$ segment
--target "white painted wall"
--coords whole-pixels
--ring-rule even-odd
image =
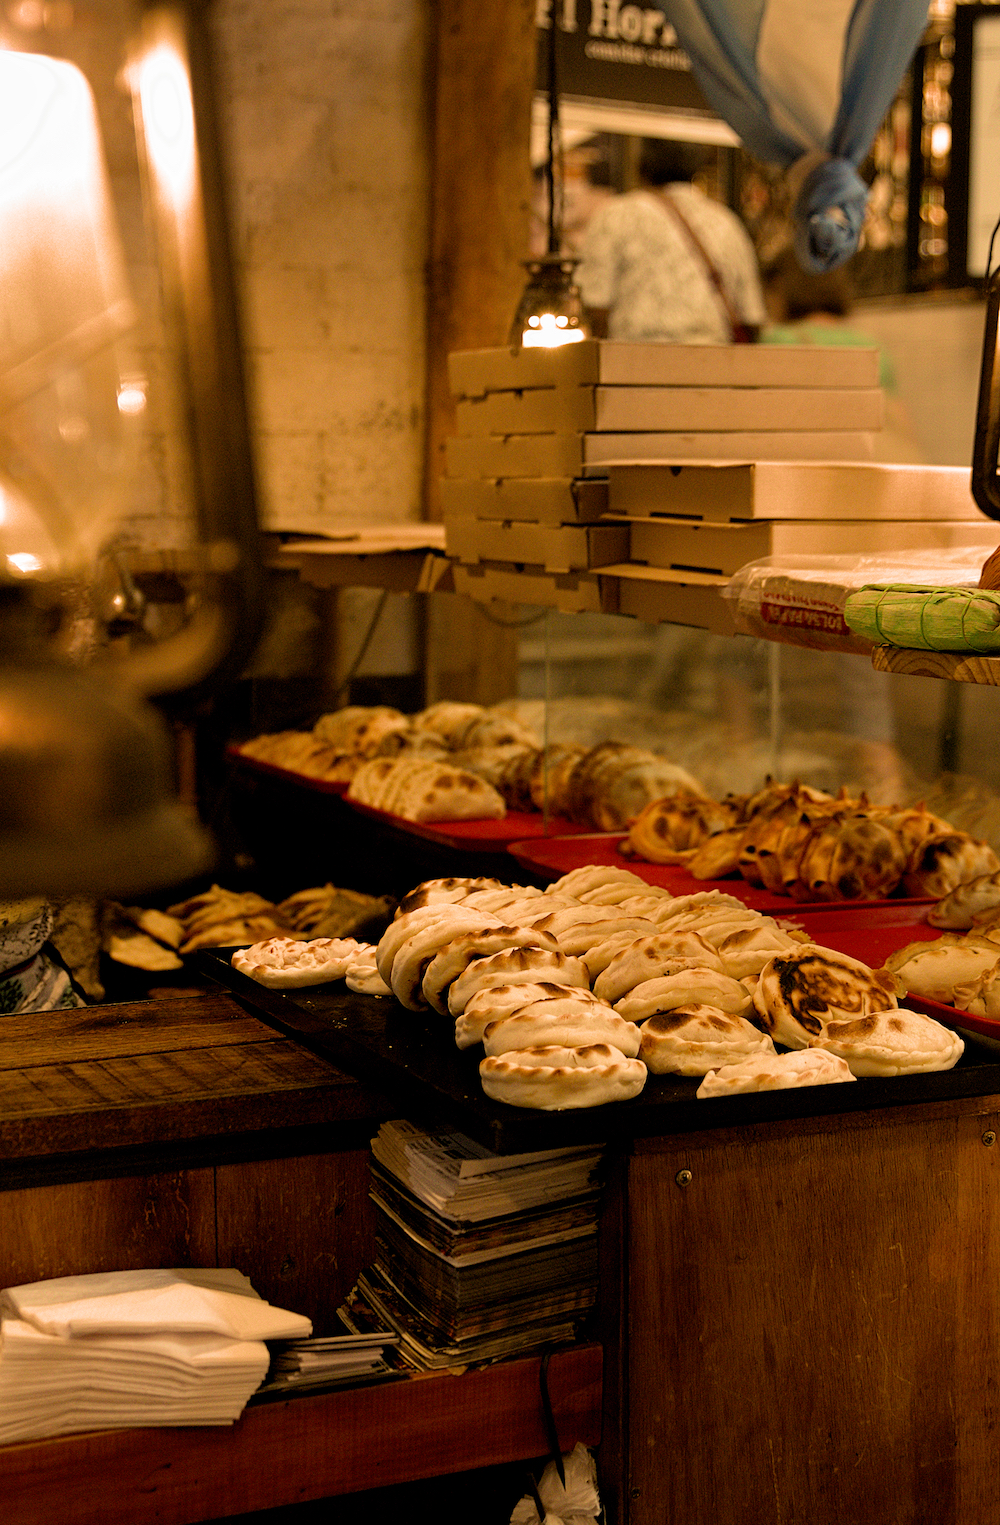
[[[979,300],[912,300],[881,307],[864,303],[852,313],[851,324],[883,343],[895,363],[900,395],[908,413],[912,432],[930,464],[971,465],[985,307]]]
[[[252,413],[265,528],[315,532],[361,521],[396,521],[419,517],[423,418],[426,219],[428,177],[426,79],[427,17],[422,0],[218,0],[213,13],[231,166],[230,189],[250,377]]]

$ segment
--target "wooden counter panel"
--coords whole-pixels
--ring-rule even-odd
[[[1000,1329],[996,1293],[1000,1237],[1000,1143],[984,1144],[999,1117],[957,1107],[952,1117],[890,1115],[834,1134],[797,1125],[768,1129],[767,1139],[691,1137],[645,1148],[630,1164],[630,1525],[662,1525],[663,1519],[729,1525],[857,1525],[874,1520],[939,1525],[978,1525],[995,1514]],[[689,1184],[677,1184],[678,1171],[691,1172]]]
[[[226,994],[206,994],[198,997],[90,1006],[67,1011],[5,1015],[0,1022],[0,1073],[19,1069],[117,1057],[170,1052],[234,1044],[265,1043],[273,1040],[274,1031],[246,1012]]]
[[[336,1310],[353,1285],[361,1269],[375,1260],[374,1211],[369,1198],[370,1179],[368,1151],[343,1152],[217,1166],[216,1170],[216,1264],[239,1267],[249,1274],[258,1293],[276,1305],[309,1314],[316,1334],[342,1332],[335,1322]]]
[[[211,1136],[377,1119],[392,1115],[384,1100],[331,1063],[251,1015],[227,992],[193,998],[122,1004],[0,1020],[0,1192],[4,1187],[3,1162],[144,1146]]]
[[[233,1427],[104,1432],[0,1448],[0,1487],[6,1525],[33,1525],[50,1520],[69,1525],[132,1525],[140,1519],[179,1525],[541,1456],[549,1449],[539,1399],[539,1361],[535,1358],[501,1363],[455,1377],[450,1374],[250,1407]],[[548,1381],[561,1444],[567,1450],[578,1441],[594,1446],[600,1439],[601,1352],[590,1344],[556,1353],[549,1364]]]
[[[335,1312],[363,1267],[374,1259],[374,1218],[368,1195],[370,1179],[368,1150],[353,1149],[291,1158],[252,1160],[206,1168],[65,1183],[0,1192],[0,1287],[95,1271],[182,1266],[234,1266],[249,1276],[259,1294],[277,1305],[309,1316],[318,1334],[332,1331]]]
[[[111,1270],[194,1265],[216,1265],[214,1189],[214,1172],[211,1167],[160,1174],[50,1185],[0,1192],[0,1286],[5,1287],[61,1276]]]

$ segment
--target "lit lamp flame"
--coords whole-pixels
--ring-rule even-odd
[[[510,343],[512,347],[538,347],[553,348],[580,341],[588,337],[579,290],[573,282],[573,273],[577,263],[575,259],[556,254],[550,254],[525,263],[529,277],[511,328]]]

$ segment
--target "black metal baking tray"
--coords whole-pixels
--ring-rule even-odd
[[[661,1136],[798,1118],[854,1113],[890,1106],[1000,1093],[1000,1057],[966,1036],[966,1051],[954,1070],[701,1100],[697,1100],[697,1079],[650,1075],[642,1094],[633,1100],[589,1109],[546,1112],[502,1105],[484,1096],[477,1076],[481,1049],[457,1050],[450,1019],[407,1011],[393,1000],[351,993],[339,982],[283,993],[262,986],[232,968],[228,953],[206,950],[196,956],[202,971],[225,986],[256,1015],[352,1075],[377,1087],[399,1104],[400,1114],[424,1122],[444,1122],[498,1153],[505,1154],[638,1137]]]

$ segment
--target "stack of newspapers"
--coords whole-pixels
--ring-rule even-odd
[[[376,1217],[376,1260],[362,1274],[339,1316],[359,1333],[376,1326],[398,1333],[400,1360],[420,1370],[471,1364],[570,1340],[594,1304],[597,1286],[597,1223],[602,1149],[590,1145],[512,1156],[500,1156],[458,1133],[428,1130],[399,1120],[383,1124],[372,1144],[372,1195]]]

